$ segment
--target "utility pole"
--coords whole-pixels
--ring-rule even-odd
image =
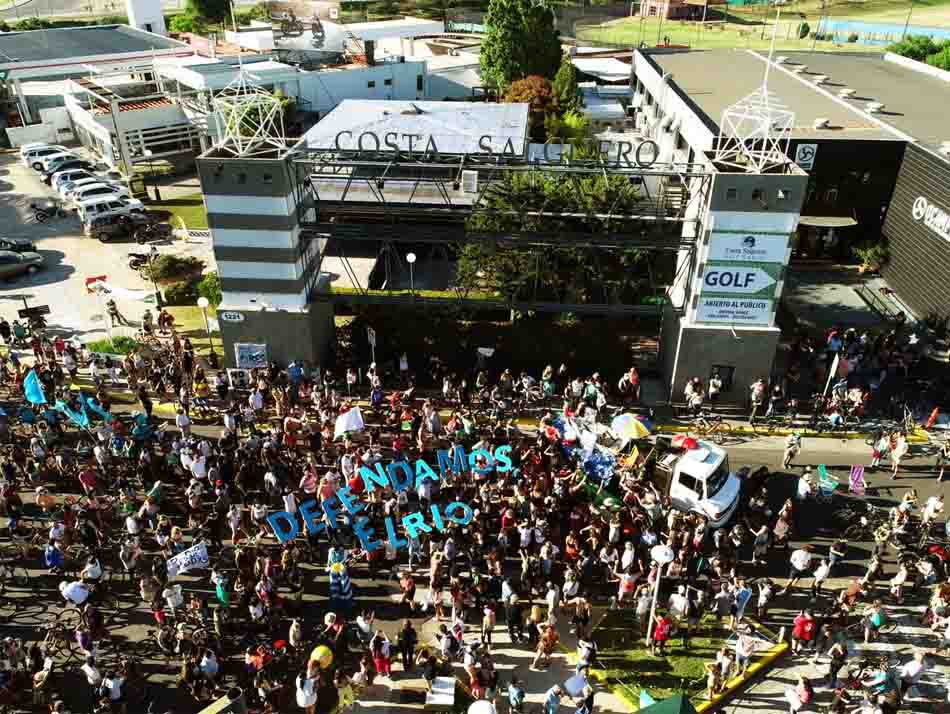
[[[907,34],[910,22],[913,9],[914,0],[910,0],[909,5],[908,13],[906,18],[902,36],[901,40],[905,39]]]
[[[811,51],[814,52],[817,41],[818,35],[819,34],[826,9],[826,0],[822,0],[821,5],[820,14],[817,26],[813,34],[813,41]]]

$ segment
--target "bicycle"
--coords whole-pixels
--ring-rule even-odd
[[[724,422],[721,416],[717,415],[710,416],[704,412],[693,419],[690,425],[690,430],[696,431],[697,435],[701,438],[709,438],[715,443],[721,445],[725,439],[733,434],[732,428],[728,423]]]
[[[48,200],[45,205],[35,202],[30,202],[30,207],[33,211],[34,218],[37,223],[46,223],[54,218],[66,218],[68,213],[57,200]]]

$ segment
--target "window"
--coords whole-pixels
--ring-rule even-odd
[[[696,494],[700,496],[702,495],[702,487],[699,481],[690,475],[684,473],[680,473],[679,480],[680,485]]]
[[[829,204],[835,204],[838,199],[839,192],[837,188],[829,188],[825,193],[825,202]]]
[[[418,93],[424,91],[424,77],[422,74],[418,74],[416,82],[416,89]]]
[[[791,199],[791,191],[787,189],[779,189],[777,193],[777,200],[782,201],[786,201]]]
[[[265,184],[272,184],[273,182],[273,175],[271,174],[264,174],[262,178],[262,182]]]
[[[684,150],[686,147],[686,143],[682,135],[678,133],[676,137],[676,150]]]
[[[384,79],[384,86],[392,86],[393,82],[394,81],[390,78],[386,78],[388,79]]]
[[[150,23],[145,23],[145,31],[150,33],[153,31],[152,28],[152,24]]]
[[[369,89],[375,88],[376,84],[376,82],[374,81],[368,81],[367,84],[367,88],[371,88]]]
[[[734,201],[738,200],[738,190],[735,188],[727,188],[726,193],[726,199],[730,201]]]
[[[240,184],[246,184],[247,182],[247,174],[244,172],[239,172],[237,176],[237,183]]]
[[[752,201],[762,201],[764,197],[764,191],[760,188],[755,188],[752,192]]]
[[[705,498],[713,498],[722,488],[728,480],[730,473],[728,457],[727,456],[714,473],[709,476],[706,483],[707,492]]]

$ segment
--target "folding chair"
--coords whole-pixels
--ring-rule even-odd
[[[832,500],[835,491],[839,484],[838,480],[827,472],[826,466],[822,464],[818,466],[818,472],[819,476],[817,498],[820,502],[827,502]]]
[[[866,484],[864,476],[865,472],[865,468],[863,464],[853,465],[849,478],[849,491],[859,496],[864,496],[866,491]]]

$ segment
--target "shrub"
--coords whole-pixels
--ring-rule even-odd
[[[883,242],[867,242],[852,249],[854,254],[866,267],[879,267],[887,262],[889,258],[889,251],[887,245]]]
[[[852,33],[848,36],[847,41],[849,43],[855,43],[858,41],[859,37],[857,33]]]
[[[124,355],[130,353],[138,346],[138,342],[133,338],[126,336],[117,336],[112,342],[108,338],[89,342],[87,346],[91,352],[97,353],[120,354]]]
[[[210,272],[202,277],[202,278],[197,284],[197,291],[199,295],[208,299],[212,307],[216,307],[222,302],[222,293],[221,282],[217,272]]]
[[[151,267],[146,269],[147,276],[157,281],[173,281],[192,276],[196,273],[200,273],[204,266],[204,262],[197,258],[189,256],[181,256],[169,254],[164,254],[155,259]]]
[[[810,30],[810,26],[808,22],[803,22],[799,25],[798,32],[799,39],[804,39],[808,37]]]
[[[926,63],[939,69],[947,71],[950,71],[950,43],[946,43],[948,44],[940,51],[928,56],[926,59]]]
[[[941,51],[941,43],[938,43],[928,36],[916,35],[907,37],[900,41],[887,47],[887,51],[918,61],[924,62],[928,56]]]
[[[200,19],[196,16],[184,14],[180,14],[168,17],[168,28],[170,32],[179,33],[200,33],[203,29],[203,24]]]
[[[250,8],[234,12],[234,17],[239,25],[248,25],[253,20],[266,20],[270,18],[270,13],[265,3],[258,3]]]
[[[194,305],[199,295],[197,287],[198,283],[192,280],[186,281],[178,281],[167,286],[164,292],[164,300],[167,305]]]
[[[29,31],[48,28],[50,24],[48,20],[38,18],[34,17],[30,17],[16,22],[12,25],[12,29],[16,31]]]

